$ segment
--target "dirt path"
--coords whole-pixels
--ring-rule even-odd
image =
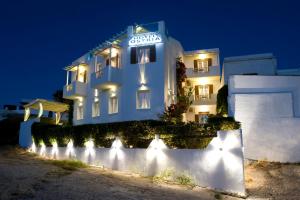
[[[112,200],[123,199],[139,200],[144,199],[174,200],[195,199],[213,199],[218,198],[234,200],[239,198],[223,195],[218,195],[214,192],[206,189],[198,188],[192,190],[184,186],[161,184],[155,184],[148,178],[143,178],[136,175],[127,174],[91,167],[86,168],[73,171],[66,170],[48,163],[47,162],[20,149],[16,148],[7,147],[5,148],[0,148],[0,199],[47,199],[78,199],[82,200],[87,199],[108,199]]]
[[[253,162],[247,165],[245,171],[246,187],[249,195],[249,199],[267,199],[290,200],[300,200],[300,164],[285,164],[264,162],[260,161],[261,162]]]

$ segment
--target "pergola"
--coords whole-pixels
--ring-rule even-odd
[[[36,99],[29,103],[25,105],[24,106],[25,110],[24,117],[24,121],[26,121],[29,119],[30,115],[30,109],[33,109],[38,110],[38,114],[37,118],[40,118],[43,114],[44,110],[46,111],[50,111],[55,112],[55,123],[58,124],[61,118],[61,113],[66,111],[70,108],[69,107],[67,104],[58,102],[50,101],[43,99]]]

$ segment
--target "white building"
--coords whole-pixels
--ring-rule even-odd
[[[215,109],[216,93],[219,87],[220,81],[219,53],[218,49],[184,52],[180,43],[176,40],[166,34],[164,21],[154,24],[150,24],[155,27],[154,30],[147,29],[147,25],[135,26],[129,26],[125,31],[74,61],[71,66],[67,67],[67,83],[63,90],[63,97],[74,100],[74,117],[73,121],[75,125],[91,123],[102,123],[122,121],[153,119],[158,119],[158,115],[163,113],[165,108],[175,101],[176,95],[176,58],[181,57],[188,67],[187,74],[190,81],[189,84],[195,87],[195,91],[193,108],[187,115],[187,120],[198,120],[196,116],[199,112],[206,113],[214,113]],[[203,103],[206,107],[200,107]],[[208,76],[205,80],[204,76]]]
[[[274,75],[276,74],[277,66],[277,61],[275,57],[274,57],[272,53],[266,53],[264,54],[249,55],[230,57],[224,58],[224,61],[222,71],[222,84],[228,84],[229,77],[232,75]]]

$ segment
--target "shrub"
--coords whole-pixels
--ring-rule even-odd
[[[223,116],[227,116],[228,114],[228,103],[227,99],[228,95],[228,87],[229,86],[225,85],[218,91],[217,97],[217,101],[216,110],[217,114]]]
[[[76,126],[61,126],[39,123],[34,123],[32,127],[32,134],[36,142],[43,140],[46,146],[51,146],[51,140],[55,139],[59,146],[66,146],[69,140],[73,138],[74,145],[82,147],[84,146],[85,139],[91,138],[95,141],[95,146],[102,147],[111,147],[113,141],[117,136],[120,137],[124,146],[128,147],[132,146],[136,148],[147,148],[155,136],[155,134],[159,134],[161,139],[165,142],[165,144],[171,148],[179,148],[198,149],[204,148],[208,145],[212,138],[216,136],[217,130],[223,130],[219,128],[231,128],[229,127],[239,128],[239,124],[232,119],[225,120],[220,118],[218,118],[210,124],[186,123],[174,124],[166,122],[152,120],[120,122],[100,124],[92,124]]]

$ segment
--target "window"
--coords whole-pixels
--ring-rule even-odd
[[[199,114],[196,114],[195,117],[195,122],[199,122],[199,123],[203,124],[207,123],[208,119],[209,112],[199,112]]]
[[[102,76],[103,70],[102,72],[102,67],[101,63],[96,63],[95,68],[96,78],[98,78]]]
[[[194,71],[204,72],[208,72],[209,71],[209,67],[212,66],[212,59],[210,58],[206,59],[202,59],[194,60]]]
[[[113,57],[111,57],[111,66],[114,67],[118,67],[116,68],[120,67],[120,60],[119,55],[117,52],[116,55]]]
[[[109,109],[109,114],[119,113],[118,112],[118,99],[115,95],[114,97],[110,97],[109,100],[109,107],[108,111]]]
[[[138,91],[137,94],[137,109],[149,109],[150,107],[150,91],[148,90],[141,90],[143,91]]]
[[[79,102],[77,108],[77,120],[79,120],[83,119],[83,111],[84,113],[83,107],[83,103],[81,102]]]
[[[86,83],[87,79],[87,72],[85,68],[81,66],[79,66],[77,67],[76,76],[76,80],[83,83]]]
[[[135,47],[131,47],[131,60],[130,58],[131,64],[133,64],[139,63],[143,64],[151,62],[155,62],[156,60],[156,49],[155,45],[150,45],[152,46]]]
[[[99,99],[96,100],[95,98],[95,102],[94,100],[92,110],[92,115],[93,117],[97,117],[100,116],[100,106]]]
[[[210,98],[212,93],[213,93],[213,85],[196,85],[195,88],[195,100],[208,99]]]

